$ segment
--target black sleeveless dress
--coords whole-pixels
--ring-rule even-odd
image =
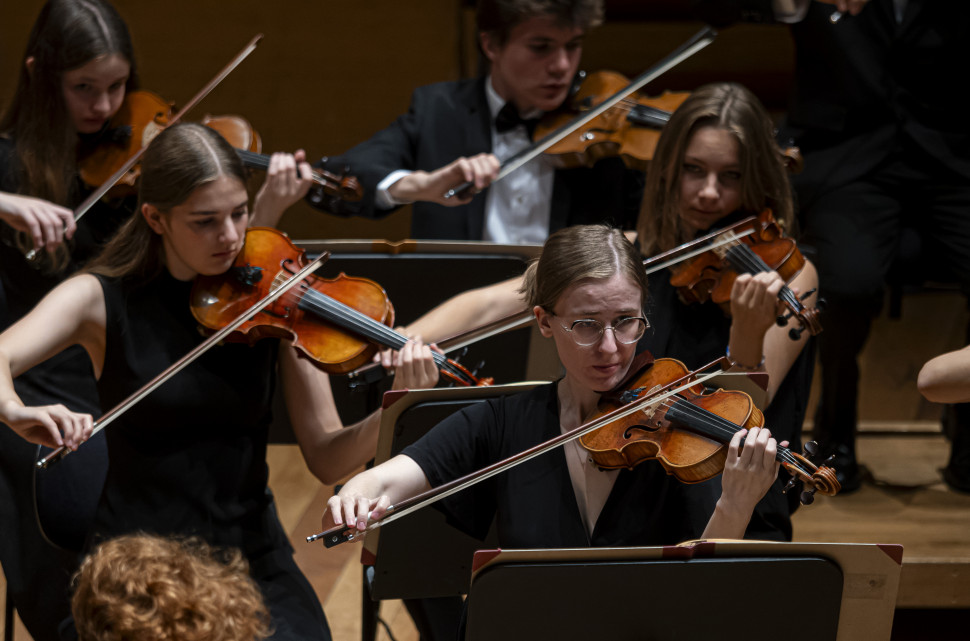
[[[214,545],[239,547],[246,556],[271,610],[274,639],[330,639],[329,630],[317,596],[292,559],[292,549],[279,522],[267,483],[266,447],[279,342],[264,339],[253,346],[229,343],[217,346],[149,395],[106,429],[110,465],[95,520],[94,542],[126,533],[141,531],[164,535],[197,536]],[[192,283],[175,280],[167,271],[143,285],[99,276],[105,296],[107,315],[105,362],[98,388],[104,410],[116,405],[203,340],[187,304]]]
[[[57,623],[69,614],[70,578],[78,565],[78,556],[92,523],[96,502],[102,488],[108,457],[103,437],[93,437],[81,450],[50,469],[38,473],[34,466],[40,449],[0,423],[0,519],[3,534],[0,538],[0,559],[8,586],[8,593],[34,641],[57,641]],[[29,312],[43,296],[91,257],[133,211],[133,198],[109,205],[100,201],[80,220],[71,245],[71,263],[59,273],[42,273],[27,262],[23,252],[14,245],[15,230],[0,222],[0,332]],[[23,373],[14,380],[15,390],[26,405],[63,404],[74,411],[100,415],[100,410],[94,376],[88,355],[77,345]],[[11,138],[0,138],[0,190],[10,193],[18,192],[14,158],[15,144]],[[78,184],[76,205],[85,195],[87,189]]]

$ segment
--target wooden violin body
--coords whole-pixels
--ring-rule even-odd
[[[804,268],[805,260],[794,240],[784,234],[767,208],[756,217],[749,218],[715,234],[724,242],[713,242],[712,248],[671,267],[670,283],[677,289],[679,297],[686,303],[713,301],[721,306],[729,315],[732,288],[739,273],[757,273],[770,270],[775,271],[788,283]],[[816,335],[822,331],[817,308],[805,307],[786,285],[778,295],[802,325],[791,330],[796,339],[804,329],[812,335]],[[660,255],[665,256],[678,250]]]
[[[684,483],[696,483],[712,478],[723,470],[727,452],[727,443],[737,430],[764,425],[764,415],[744,392],[720,390],[707,394],[699,383],[688,388],[674,400],[647,407],[641,411],[583,436],[579,440],[598,466],[607,469],[631,468],[645,460],[657,459],[669,473]],[[679,360],[660,358],[626,383],[622,393],[603,395],[598,410],[587,422],[682,379],[686,382],[687,369]],[[733,428],[723,426],[723,421],[730,423]],[[691,417],[687,422],[683,421],[685,414]],[[705,428],[717,433],[704,433]],[[698,408],[703,411],[694,412],[691,408]]]
[[[383,289],[376,283],[367,279],[339,275],[336,279],[308,278],[239,328],[240,336],[251,342],[268,336],[293,340],[295,347],[329,373],[340,374],[350,371],[369,361],[380,346],[354,332],[328,322],[321,322],[320,315],[312,307],[314,299],[322,296],[343,304],[378,323],[387,326],[393,324],[394,310]],[[198,277],[193,287],[190,306],[193,314],[200,324],[210,329],[221,328],[275,288],[277,284],[306,264],[305,252],[297,247],[283,234],[273,229],[256,227],[248,229],[245,245],[230,271],[223,275]]]
[[[662,129],[673,111],[689,96],[690,92],[666,92],[655,98],[645,97],[635,93],[595,118],[545,151],[555,159],[558,166],[568,168],[593,165],[602,158],[620,156],[628,167],[644,171],[653,155]],[[629,80],[620,73],[609,71],[598,71],[586,77],[566,107],[550,114],[541,121],[534,135],[537,140],[569,122],[579,113],[587,111],[629,84]]]
[[[646,353],[640,356],[649,362],[646,367],[639,367],[618,390],[603,395],[596,412],[585,423],[591,423],[642,399],[644,405],[635,413],[617,412],[621,417],[581,436],[579,440],[597,465],[606,469],[631,468],[646,460],[656,459],[672,476],[685,483],[696,483],[710,479],[723,471],[729,442],[740,429],[764,426],[764,415],[745,392],[722,390],[706,393],[702,385],[692,384],[693,374],[680,361],[665,358],[654,360]],[[817,466],[801,455],[779,444],[776,457],[793,478],[802,481],[811,489],[802,495],[802,502],[810,503],[815,492],[833,496],[841,489],[833,470],[825,466]],[[685,389],[659,402],[651,404],[648,398],[662,396],[660,392],[681,387]]]

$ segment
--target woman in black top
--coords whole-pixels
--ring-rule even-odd
[[[738,84],[714,84],[697,89],[676,111],[662,133],[650,167],[638,227],[638,241],[642,255],[653,256],[704,234],[770,207],[780,225],[791,233],[793,217],[792,197],[781,154],[774,141],[772,121],[756,97]],[[781,310],[777,295],[784,282],[775,272],[739,276],[731,293],[730,316],[714,303],[683,305],[666,271],[652,275],[644,309],[651,323],[639,345],[658,356],[678,358],[693,369],[728,353],[740,369],[765,371],[769,376],[768,388],[759,403],[766,413],[766,424],[778,438],[799,444],[811,378],[814,351],[806,348],[810,336],[805,332],[794,342],[787,333],[797,323],[790,319],[784,327],[774,323]],[[458,295],[407,327],[409,331],[436,340],[518,311],[525,305],[520,293],[521,277]],[[788,476],[782,474],[777,485],[760,505],[747,533],[748,537],[787,540],[792,538],[788,499],[780,492]],[[720,493],[717,479],[685,491],[701,516],[709,512]],[[817,286],[817,272],[808,261],[789,286],[803,293]]]
[[[287,344],[268,339],[252,345],[228,343],[217,346],[127,412],[105,431],[111,462],[94,523],[95,540],[135,531],[198,536],[212,544],[242,548],[270,607],[276,639],[330,638],[325,618],[312,589],[297,568],[267,487],[266,447],[271,395],[277,367],[294,431],[311,472],[329,484],[355,469],[374,454],[379,417],[375,415],[344,429],[333,404],[326,375]],[[0,419],[30,442],[76,447],[90,434],[92,418],[59,405],[28,406],[16,395],[11,379],[31,366],[75,343],[82,346],[94,366],[103,409],[117,404],[202,340],[188,306],[191,283],[198,274],[213,275],[227,271],[242,247],[250,216],[242,166],[233,149],[214,130],[184,123],[167,129],[154,139],[143,157],[138,213],[128,221],[84,273],[57,286],[24,318],[0,336]],[[411,344],[403,350],[398,386],[430,385],[437,374],[426,347]]]
[[[580,425],[595,409],[602,393],[612,390],[629,374],[637,343],[647,325],[642,309],[647,289],[639,254],[620,231],[601,226],[577,226],[558,231],[547,240],[540,259],[527,270],[523,290],[543,336],[554,340],[566,373],[562,379],[523,394],[473,406],[448,418],[400,455],[351,479],[329,502],[323,525],[351,523],[365,529],[369,517],[378,519],[389,505],[465,474]],[[743,429],[730,442],[723,477],[723,491],[713,510],[698,520],[682,505],[679,485],[669,479],[656,462],[645,462],[631,470],[600,471],[574,442],[524,463],[469,492],[455,494],[445,508],[451,518],[471,533],[482,536],[495,515],[501,547],[537,547],[674,543],[686,538],[741,538],[755,505],[777,476],[776,442],[767,429],[751,428],[743,451],[739,447]]]

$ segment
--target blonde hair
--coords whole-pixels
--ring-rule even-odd
[[[648,170],[645,191],[637,224],[638,238],[642,252],[647,256],[671,249],[691,239],[681,217],[680,186],[685,152],[695,132],[700,128],[710,126],[723,129],[734,135],[738,142],[741,179],[741,210],[754,215],[766,208],[773,209],[775,218],[783,228],[791,232],[794,218],[791,191],[781,152],[774,139],[774,126],[764,107],[752,93],[741,85],[730,83],[704,85],[692,93],[674,113],[662,132]]]
[[[177,540],[142,534],[124,536],[105,542],[84,560],[75,578],[75,590],[71,605],[80,641],[253,641],[266,638],[270,633],[269,614],[258,586],[248,575],[248,564],[238,550],[222,552],[221,559],[211,547],[197,539]]]
[[[647,278],[638,252],[620,230],[604,225],[577,225],[559,230],[548,238],[539,257],[532,262],[526,270],[520,292],[526,299],[529,307],[539,306],[551,313],[559,299],[570,286],[587,279],[606,279],[618,274],[624,274],[640,287],[642,304],[647,298]]]
[[[245,185],[246,179],[244,167],[235,151],[221,135],[212,129],[195,123],[182,123],[168,128],[153,139],[146,150],[142,160],[137,210],[104,247],[101,253],[88,264],[84,271],[113,277],[133,277],[148,279],[159,273],[163,266],[161,238],[152,231],[141,212],[142,205],[148,203],[165,213],[186,201],[196,188],[211,183],[224,174],[236,178]]]

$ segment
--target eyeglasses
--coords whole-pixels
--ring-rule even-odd
[[[643,317],[625,317],[618,320],[612,325],[605,325],[596,319],[582,319],[573,321],[569,327],[560,323],[561,327],[570,334],[576,344],[580,346],[591,346],[597,344],[601,339],[606,329],[612,330],[616,341],[625,344],[636,343],[643,335],[645,331],[649,326],[649,322]]]

